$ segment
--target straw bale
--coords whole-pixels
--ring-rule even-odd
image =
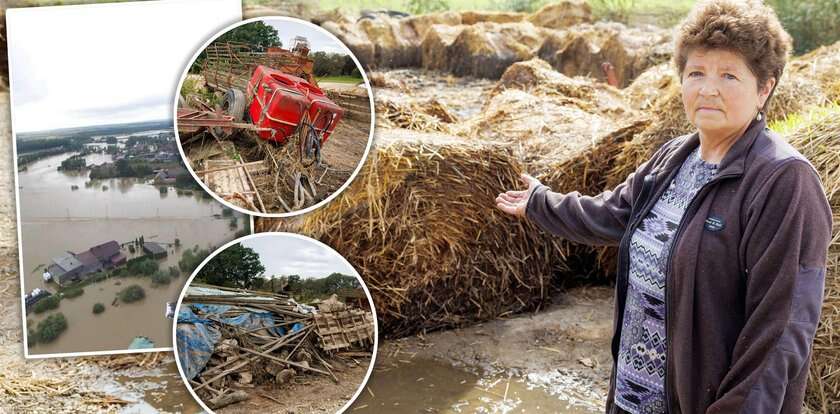
[[[462,11],[461,16],[462,24],[468,25],[472,25],[483,22],[505,23],[522,22],[527,16],[525,13],[500,11]]]
[[[352,24],[354,20],[353,16],[347,11],[337,7],[329,10],[323,10],[314,15],[310,20],[313,23],[317,25],[322,25],[327,22],[330,22]]]
[[[326,30],[334,35],[350,49],[364,67],[371,67],[376,64],[375,57],[375,47],[365,32],[361,30],[353,23],[344,21],[343,22],[327,21],[320,25]]]
[[[376,145],[360,175],[335,201],[303,218],[299,231],[321,240],[334,248],[355,265],[365,279],[373,297],[382,331],[386,337],[399,337],[417,332],[458,326],[537,308],[547,300],[552,269],[559,258],[556,243],[527,221],[514,219],[495,209],[493,200],[501,189],[518,187],[520,169],[507,146],[495,143],[472,141],[436,134],[418,134],[410,131],[379,129]]]
[[[403,67],[420,66],[420,38],[410,23],[405,19],[393,18],[383,14],[378,14],[373,17],[361,19],[356,25],[358,29],[366,34],[368,39],[374,46],[374,60],[376,67]]]
[[[805,76],[793,73],[784,73],[779,82],[770,101],[767,113],[768,120],[780,120],[791,114],[803,112],[810,108],[827,104],[829,100],[826,96],[818,82]]]
[[[460,126],[460,134],[469,137],[507,142],[515,148],[515,153],[524,163],[527,170],[533,174],[541,174],[549,164],[572,155],[586,148],[589,143],[604,132],[615,128],[615,121],[597,114],[593,103],[582,100],[558,95],[554,96],[537,95],[519,89],[507,89],[492,98],[480,115]]]
[[[430,28],[435,25],[456,26],[462,24],[462,18],[460,13],[452,11],[445,11],[447,12],[425,14],[416,16],[412,16],[405,19],[406,23],[412,27],[417,34],[418,38],[422,40],[426,35]]]
[[[427,31],[421,42],[421,61],[423,68],[434,70],[448,70],[448,65],[447,52],[455,40],[463,30],[465,26],[461,25],[456,26],[442,25],[432,25]]]
[[[623,101],[619,90],[586,78],[570,78],[554,70],[545,62],[538,59],[513,64],[497,83],[480,114],[455,127],[455,132],[461,136],[507,142],[511,144],[529,172],[536,175],[546,172],[546,168],[582,151],[604,134],[615,129],[621,121],[635,116]]]
[[[527,22],[513,23],[497,23],[485,22],[465,27],[447,49],[446,54],[447,61],[444,68],[457,76],[471,76],[498,79],[505,69],[513,63],[532,58],[544,38],[544,31]]]
[[[390,128],[400,128],[419,131],[450,132],[451,128],[450,123],[458,121],[456,117],[445,104],[434,98],[422,102],[407,99],[403,100],[392,99],[382,96],[376,98],[376,112],[379,125]]]
[[[624,87],[648,68],[669,60],[671,55],[670,34],[667,30],[652,27],[636,28],[629,28],[619,23],[598,22],[594,24],[581,24],[567,30],[555,31],[548,35],[538,51],[538,56],[548,62],[559,71],[569,76],[589,76],[601,81],[606,81],[606,75],[601,65],[605,62],[613,64],[620,87]]]
[[[564,29],[579,24],[592,22],[592,15],[591,8],[587,2],[583,0],[563,0],[559,2],[545,5],[537,11],[528,17],[528,20],[535,25],[555,29]]]
[[[595,107],[598,114],[617,118],[627,115],[629,109],[621,91],[604,83],[596,82],[586,77],[580,77],[570,78],[556,71],[546,62],[538,58],[513,64],[505,72],[491,93],[491,97],[506,89],[516,88],[548,96],[560,96],[579,99],[587,102],[587,104],[579,103],[575,105],[582,107]]]
[[[678,85],[680,81],[676,74],[676,70],[670,62],[665,62],[650,68],[637,77],[630,85],[622,90],[623,94],[632,108],[639,110],[646,110],[651,109],[658,98],[662,95],[662,91],[667,89],[673,85]]]
[[[802,56],[792,60],[788,66],[788,72],[808,77],[818,81],[827,96],[831,101],[840,102],[840,41],[835,44],[821,47]]]
[[[840,413],[840,328],[840,259],[840,157],[840,106],[831,105],[826,108],[806,116],[800,120],[798,128],[788,135],[788,141],[812,162],[819,174],[833,211],[833,236],[828,255],[828,265],[821,318],[817,330],[814,343],[808,385],[806,391],[806,404],[815,411],[833,414]]]

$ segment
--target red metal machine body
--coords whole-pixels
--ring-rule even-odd
[[[312,125],[321,137],[321,145],[327,140],[344,114],[344,110],[329,99],[322,90],[303,79],[259,64],[255,70],[247,86],[246,94],[249,104],[246,109],[253,124],[259,128],[257,133],[261,138],[282,143],[297,130],[298,125],[302,122]]]

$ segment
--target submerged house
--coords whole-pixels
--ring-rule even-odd
[[[154,258],[162,258],[167,256],[167,251],[160,244],[153,242],[143,242],[143,250],[146,254],[151,256]]]
[[[52,259],[52,264],[48,266],[47,270],[54,280],[59,284],[80,280],[83,275],[84,268],[82,264],[73,253],[67,252]]]
[[[69,252],[53,258],[52,263],[47,269],[53,280],[60,285],[75,282],[83,279],[92,274],[108,269],[120,266],[126,264],[126,256],[121,252],[119,243],[115,241],[111,241],[95,246],[83,252],[76,254]]]
[[[121,252],[119,243],[113,240],[90,248],[89,251],[102,263],[104,268],[111,268],[125,264],[127,260],[125,255]]]

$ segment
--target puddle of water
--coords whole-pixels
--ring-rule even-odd
[[[566,393],[551,392],[549,388],[537,385],[523,377],[494,377],[484,378],[441,362],[416,358],[408,361],[378,362],[364,390],[348,412],[359,413],[374,413],[394,411],[413,413],[533,413],[592,414],[602,412],[601,403],[597,401],[583,401],[580,397]]]

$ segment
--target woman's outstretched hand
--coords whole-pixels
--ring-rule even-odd
[[[527,174],[521,174],[521,181],[528,187],[524,190],[511,190],[499,194],[495,200],[498,209],[508,214],[519,217],[525,217],[526,207],[531,194],[537,186],[541,185],[541,182],[535,178]]]

